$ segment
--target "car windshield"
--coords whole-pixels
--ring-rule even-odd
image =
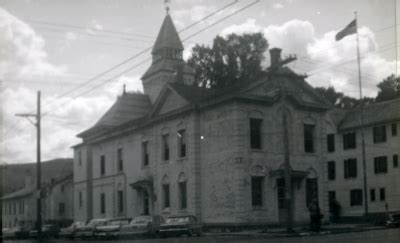
[[[80,227],[85,226],[84,222],[75,222],[69,227]]]
[[[190,222],[190,217],[170,217],[172,218],[168,218],[166,222],[169,223],[183,223]]]
[[[88,227],[97,226],[102,226],[107,225],[107,221],[105,220],[94,220],[90,221],[87,225]]]
[[[131,223],[132,224],[146,224],[152,221],[152,218],[150,217],[140,217],[133,219]]]
[[[115,221],[111,221],[110,224],[111,225],[125,225],[129,223],[129,221],[127,220],[113,220]]]

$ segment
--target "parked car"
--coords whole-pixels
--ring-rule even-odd
[[[386,225],[390,227],[399,227],[400,225],[400,214],[394,214],[390,215],[387,221]]]
[[[42,238],[58,238],[59,233],[60,231],[60,227],[56,225],[47,224],[42,226]],[[38,230],[36,229],[32,229],[34,230],[29,231],[29,237],[33,238],[37,238],[38,236]]]
[[[5,239],[27,239],[29,236],[29,229],[28,229],[24,227],[16,226],[18,227],[8,228],[3,228],[2,231],[2,238]]]
[[[83,227],[85,227],[85,224],[86,223],[77,221],[77,222],[72,223],[69,227],[63,228],[60,231],[59,236],[60,238],[64,238],[73,239],[77,230]]]
[[[128,225],[130,222],[130,218],[118,218],[114,219],[111,219],[108,223],[107,225],[101,226],[96,227],[95,230],[94,234],[96,238],[103,239],[116,239],[120,230],[123,226]]]
[[[161,225],[159,233],[161,237],[164,237],[170,235],[186,235],[190,236],[195,235],[200,236],[202,233],[202,224],[198,221],[196,217],[192,215],[177,215],[173,216],[170,216],[166,221],[166,223]]]
[[[165,223],[164,219],[162,216],[158,215],[154,215],[152,216],[140,216],[133,219],[132,220],[129,224],[122,227],[118,235],[119,237],[124,239],[128,238],[145,237],[154,237],[159,233],[160,227],[161,224]]]
[[[110,220],[111,219],[106,219],[104,218],[100,219],[91,219],[87,225],[83,227],[77,228],[74,236],[75,238],[79,238],[83,239],[88,238],[94,238],[94,234],[96,227],[103,226],[107,225]]]

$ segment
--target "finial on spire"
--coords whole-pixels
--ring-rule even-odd
[[[170,6],[169,8],[170,0],[164,0],[164,3],[167,15],[169,14]]]

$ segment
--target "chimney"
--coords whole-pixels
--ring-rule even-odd
[[[278,67],[280,62],[281,62],[281,53],[282,49],[278,48],[274,48],[270,49],[270,55],[271,63],[270,67],[273,68]]]

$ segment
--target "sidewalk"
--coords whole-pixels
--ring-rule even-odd
[[[365,224],[334,224],[322,225],[320,232],[314,232],[309,230],[308,226],[299,226],[293,228],[294,232],[288,233],[285,228],[268,228],[264,230],[261,229],[257,230],[250,230],[234,232],[208,233],[204,233],[204,235],[209,236],[224,236],[261,237],[292,237],[316,235],[335,234],[357,232],[361,232],[366,231],[387,229],[387,227],[364,223]]]

